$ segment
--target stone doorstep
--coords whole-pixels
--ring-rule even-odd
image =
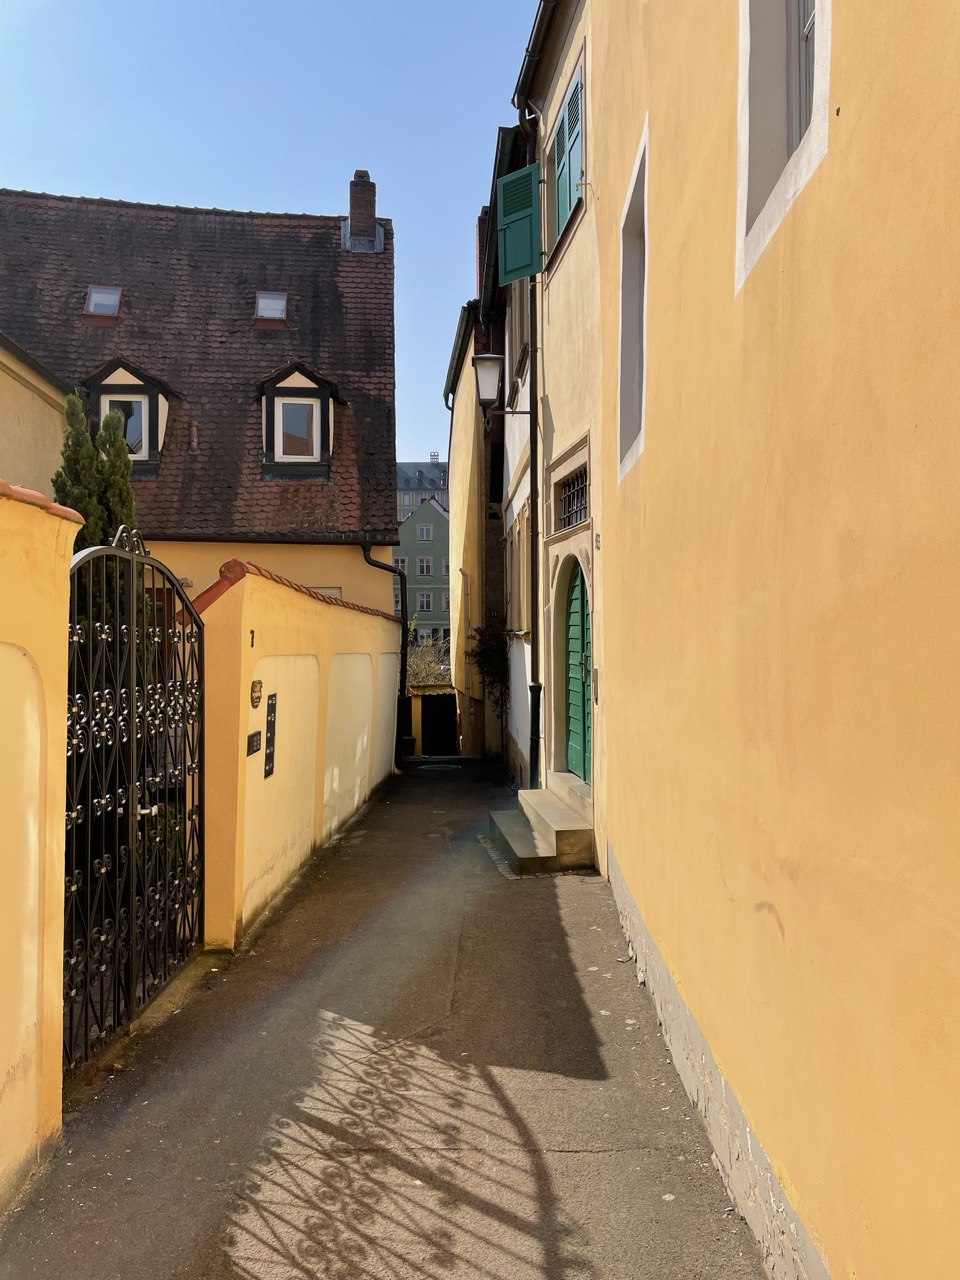
[[[490,813],[491,838],[517,874],[549,874],[578,869],[592,869],[595,865],[592,827],[572,811],[557,797],[546,791],[520,791],[520,809]]]

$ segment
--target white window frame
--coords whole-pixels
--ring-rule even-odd
[[[418,577],[433,577],[433,566],[432,557],[423,556],[425,557],[418,557]],[[421,566],[427,565],[425,569]]]
[[[417,596],[417,613],[433,613],[433,591],[420,591]],[[427,600],[426,604],[422,603]]]
[[[122,287],[116,286],[90,285],[88,288],[84,306],[84,314],[104,318],[118,318],[123,292]],[[116,305],[113,311],[96,311],[92,309],[93,294],[98,291],[116,294]]]
[[[406,573],[407,567],[407,556],[394,556],[394,568],[400,570],[401,572]]]
[[[276,462],[312,462],[321,460],[321,419],[323,404],[322,400],[311,396],[283,397],[278,395],[274,401],[274,457]],[[294,454],[288,455],[283,452],[283,406],[288,405],[310,405],[313,409],[314,441],[314,451],[310,454]]]
[[[618,354],[618,416],[616,438],[618,462],[618,485],[622,482],[644,451],[649,360],[648,324],[649,274],[649,187],[650,177],[649,116],[645,121],[628,193],[621,216],[621,279],[620,302],[620,338]],[[638,264],[635,258],[628,258],[626,250],[627,224],[634,209],[638,183],[643,180],[643,296],[638,335],[634,330],[631,322],[625,323],[625,278],[629,270],[634,273]],[[639,432],[625,454],[621,455],[622,420],[624,397],[624,378],[630,373],[624,362],[624,345],[632,341],[638,336],[643,355],[643,363],[639,394]]]
[[[417,525],[417,542],[433,542],[433,526],[429,525]]]
[[[427,643],[433,640],[432,628],[426,627],[428,628],[417,628],[417,638],[419,644]]]
[[[443,577],[448,579],[450,575],[450,564],[449,559],[444,559],[443,564]]]
[[[255,318],[260,320],[277,321],[286,321],[288,309],[288,293],[284,290],[258,290],[255,303]],[[279,298],[283,298],[283,315],[266,315],[261,310],[261,298]]]
[[[739,0],[739,75],[737,229],[735,276],[735,294],[739,293],[748,277],[779,228],[793,204],[825,157],[828,149],[832,23],[832,0],[817,0],[815,26],[814,83],[810,124],[796,149],[790,157],[752,227],[747,231],[750,135],[749,107],[750,91],[750,0]]]
[[[443,592],[441,597],[442,601],[442,605],[441,612],[445,613],[449,613],[450,607],[450,596],[449,592]]]
[[[101,422],[110,410],[110,401],[140,402],[143,406],[143,433],[140,450],[135,453],[131,450],[130,455],[131,461],[144,461],[149,459],[150,423],[150,397],[146,394],[103,391],[100,397],[100,414]]]

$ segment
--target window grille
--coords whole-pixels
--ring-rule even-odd
[[[587,469],[585,465],[564,479],[560,485],[560,506],[558,528],[568,529],[586,520],[588,515]]]

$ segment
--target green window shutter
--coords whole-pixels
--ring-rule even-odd
[[[538,274],[541,268],[540,166],[536,163],[498,180],[497,188],[499,267],[499,280],[501,285]]]
[[[557,236],[561,234],[582,195],[580,187],[583,176],[583,149],[582,118],[583,108],[582,73],[578,73],[561,113],[554,144],[554,160],[556,186]]]
[[[554,143],[554,166],[556,193],[557,237],[561,234],[570,216],[568,153],[566,142],[566,109],[564,109],[557,130]]]
[[[578,73],[568,98],[566,111],[567,133],[567,169],[569,185],[569,208],[571,213],[582,196],[580,186],[583,176],[582,95],[582,75]]]

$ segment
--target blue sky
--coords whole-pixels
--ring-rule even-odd
[[[489,192],[497,125],[515,122],[510,100],[535,10],[535,0],[488,0],[477,6],[458,0],[291,0],[273,5],[254,0],[0,0],[0,120],[0,186],[168,203],[328,214],[346,212],[349,180],[356,168],[367,168],[378,185],[378,209],[394,219],[397,241],[397,380],[398,455],[405,460],[446,452],[449,422],[442,403],[442,387],[460,305],[475,294],[475,219]]]

